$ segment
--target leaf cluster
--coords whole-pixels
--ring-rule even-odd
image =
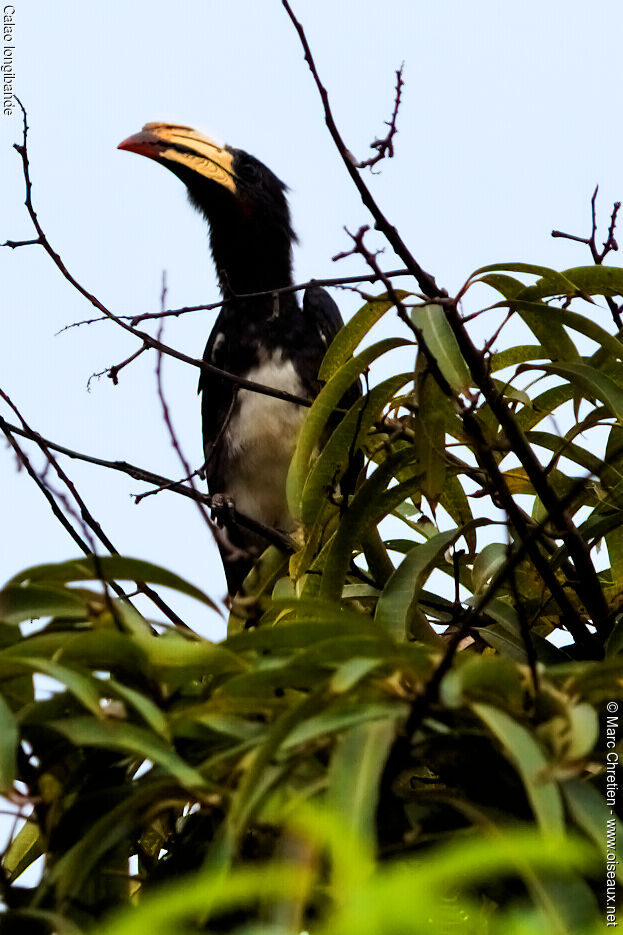
[[[623,293],[623,272],[601,266],[564,271],[508,264],[475,272],[461,294],[484,284],[503,296],[485,313],[521,318],[534,343],[478,352],[488,379],[476,378],[449,309],[401,291],[368,302],[334,340],[320,371],[324,386],[305,420],[288,478],[288,502],[301,527],[298,550],[288,557],[272,546],[261,556],[232,609],[227,639],[218,644],[147,618],[109,588],[111,582],[136,581],[172,588],[211,605],[208,595],[162,568],[116,555],[28,568],[0,590],[0,787],[22,815],[1,860],[5,923],[37,931],[96,931],[108,935],[142,931],[375,933],[596,931],[607,811],[599,784],[605,761],[605,702],[621,695],[623,384],[623,342],[597,322],[595,297]],[[409,303],[418,350],[414,370],[386,377],[355,402],[327,438],[327,426],[349,387],[374,363],[409,343],[395,337],[364,346],[369,330],[397,303]],[[21,876],[41,854],[46,864],[37,886],[26,888]],[[367,463],[353,494],[343,483],[360,451]],[[566,433],[549,430],[571,414],[576,416]],[[509,273],[539,277],[527,286]]]

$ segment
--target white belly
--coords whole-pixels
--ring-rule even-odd
[[[227,441],[231,460],[226,481],[226,493],[233,498],[237,510],[265,524],[290,532],[296,527],[287,508],[285,488],[287,473],[301,423],[306,413],[306,407],[242,389],[238,393],[237,403],[227,431]],[[284,359],[280,351],[261,361],[259,366],[246,373],[244,378],[297,395],[306,395],[291,362]]]

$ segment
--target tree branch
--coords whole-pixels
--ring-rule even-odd
[[[370,191],[360,175],[356,161],[344,142],[335,122],[330,106],[327,92],[320,79],[303,27],[294,14],[288,0],[281,1],[297,32],[309,67],[322,101],[326,123],[337,149],[350,176],[358,190],[363,203],[373,216],[376,229],[383,233],[393,249],[406,266],[410,274],[414,276],[422,292],[430,298],[447,297],[447,291],[438,287],[432,275],[426,272],[415,259],[400,236],[396,228],[392,226],[378,206]]]

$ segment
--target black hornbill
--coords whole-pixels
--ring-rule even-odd
[[[296,241],[286,197],[286,186],[259,160],[245,152],[220,143],[188,127],[150,122],[137,134],[123,141],[118,148],[142,154],[166,166],[187,186],[189,200],[209,222],[211,248],[224,302],[206,345],[203,360],[229,373],[310,399],[319,392],[318,370],[326,349],[343,323],[337,306],[325,290],[313,286],[304,292],[302,310],[294,293],[249,296],[292,285],[292,246]],[[237,511],[265,525],[290,533],[295,526],[286,503],[285,479],[298,432],[306,407],[248,390],[205,370],[201,375],[203,441],[208,489],[221,503],[234,504]],[[221,551],[230,595],[236,594],[257,554],[267,543],[230,520],[227,507],[217,514],[225,526]],[[356,386],[345,402],[352,402],[359,392]]]

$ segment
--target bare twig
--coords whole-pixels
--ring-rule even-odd
[[[78,518],[83,528],[83,533],[88,541],[85,543],[72,533],[72,537],[86,554],[92,556],[97,561],[95,546],[91,533],[98,539],[111,554],[119,554],[117,550],[89,509],[73,482],[62,468],[41,436],[34,438],[50,465],[67,488],[74,500],[80,512]],[[188,626],[148,584],[136,582],[137,589],[151,600],[168,618],[171,622],[185,630],[191,630]],[[0,395],[15,413],[22,424],[24,430],[34,435],[15,404],[1,388]],[[54,498],[43,478],[36,476],[37,484],[45,494],[50,503]],[[114,582],[109,583],[120,597],[127,598],[125,592]],[[5,431],[15,450],[16,444]],[[30,464],[29,474],[32,478],[34,470]],[[72,525],[61,521],[66,529]],[[100,575],[102,582],[106,584],[104,577]],[[55,515],[59,518],[59,512],[54,510]],[[25,454],[20,449],[22,457]],[[46,492],[48,488],[49,497]]]
[[[156,354],[156,379],[158,396],[161,406],[164,422],[168,432],[170,441],[182,466],[187,480],[192,490],[197,492],[194,482],[196,471],[192,471],[188,462],[183,452],[172,422],[168,405],[164,393],[162,377],[162,353],[158,350]],[[202,518],[208,528],[213,539],[217,542],[217,536],[214,526],[209,517],[204,506],[197,498],[195,502]],[[164,309],[167,291],[166,280],[166,271],[163,271],[162,280],[161,303]],[[165,323],[161,320],[158,331],[158,340],[161,339]]]
[[[396,123],[401,100],[402,89],[404,85],[403,76],[404,62],[396,72],[396,81],[394,107],[392,115],[389,121],[384,121],[389,130],[384,138],[374,140],[370,145],[371,149],[376,150],[376,155],[356,164],[358,169],[369,168],[372,170],[376,164],[385,158],[392,158],[394,154],[394,148],[393,143],[394,137],[398,131]]]
[[[591,237],[583,237],[566,233],[558,230],[553,230],[550,235],[554,238],[561,238],[585,244],[589,247],[593,261],[597,265],[601,265],[606,257],[610,252],[618,250],[618,244],[614,236],[618,212],[621,206],[621,202],[614,202],[609,225],[607,237],[602,246],[602,250],[598,249],[596,239],[597,234],[596,203],[599,187],[597,184],[591,198]],[[609,307],[614,323],[620,331],[623,327],[622,307],[616,303],[612,297],[604,296]]]
[[[211,506],[211,498],[209,494],[203,494],[180,482],[124,461],[112,461],[85,454],[52,441],[31,430],[27,431],[8,422],[0,415],[0,429],[36,442],[43,441],[47,447],[71,458],[125,474],[138,481],[156,485],[161,488]],[[235,510],[232,517],[236,523],[270,542],[287,551],[296,551],[296,545],[290,537],[278,530],[263,524]]]
[[[415,259],[400,236],[396,228],[391,225],[379,207],[361,176],[351,152],[347,148],[335,122],[330,106],[327,90],[322,83],[311,52],[303,27],[294,14],[288,0],[282,0],[282,4],[297,31],[308,65],[322,101],[326,123],[337,149],[350,176],[358,190],[363,203],[373,216],[376,228],[384,235],[397,255],[403,262],[409,273],[414,276],[422,292],[430,298],[441,296],[447,297],[447,292],[437,286],[433,276],[426,272]]]
[[[241,300],[270,296],[290,294],[313,287],[334,287],[339,288],[350,284],[364,282],[375,282],[380,278],[373,274],[336,278],[313,279],[306,282],[258,292],[239,294],[234,297]],[[200,311],[212,311],[222,307],[225,300],[215,302],[162,310],[158,312],[115,316],[121,320],[128,321],[134,326],[145,320],[160,319],[166,317],[178,317],[185,314]],[[59,330],[58,335],[69,329],[102,321],[110,321],[109,317],[101,316],[96,318],[88,319],[72,323]],[[410,271],[405,269],[386,271],[385,277],[392,278],[411,275]],[[37,239],[31,243],[40,243]],[[10,245],[8,241],[5,246]]]
[[[144,343],[139,349],[124,360],[118,364],[112,366],[102,371],[92,374],[87,381],[87,389],[90,389],[90,384],[93,379],[98,379],[105,375],[112,380],[114,386],[118,385],[118,375],[121,370],[132,362],[148,349],[148,345]]]

